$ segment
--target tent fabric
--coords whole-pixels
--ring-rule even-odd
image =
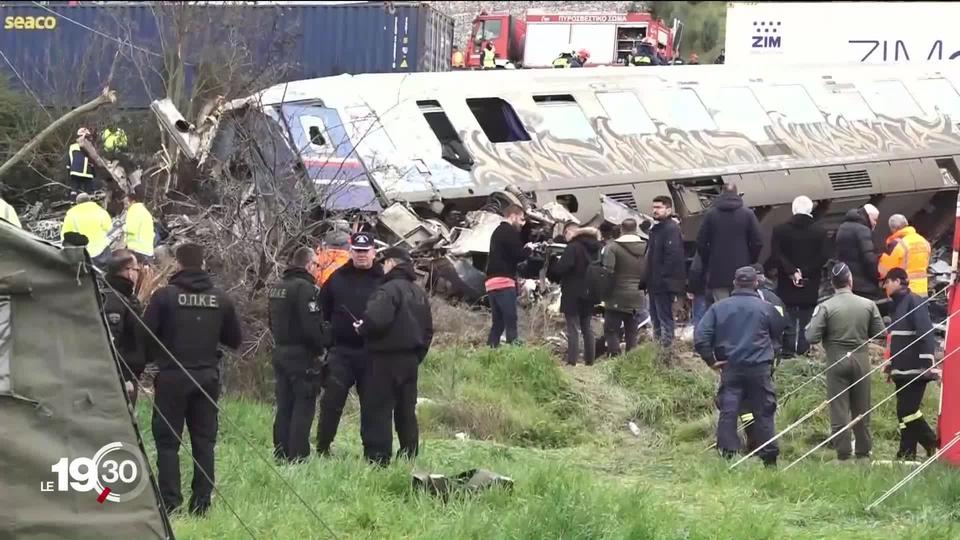
[[[57,485],[58,474],[51,469],[61,459],[91,458],[108,443],[119,442],[139,453],[140,463],[149,464],[118,371],[118,365],[101,309],[96,278],[87,271],[89,260],[80,247],[63,249],[0,221],[0,301],[9,300],[6,311],[0,310],[0,368],[5,365],[9,373],[6,390],[0,391],[0,537],[22,540],[62,538],[83,539],[147,539],[174,538],[166,515],[162,510],[150,468],[137,472],[147,476],[147,487],[129,501],[100,503],[96,491],[41,491],[42,485]]]

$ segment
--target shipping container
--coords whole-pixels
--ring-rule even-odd
[[[276,82],[344,74],[433,71],[448,70],[453,41],[453,20],[424,3],[376,2],[337,4],[186,5],[173,3],[72,5],[51,2],[45,4],[1,3],[0,68],[15,88],[28,91],[47,104],[74,105],[93,98],[108,80],[119,95],[119,105],[124,108],[146,108],[152,100],[171,95],[179,103],[192,96],[246,95]],[[171,69],[183,64],[183,71]],[[182,62],[173,62],[179,53]]]
[[[960,59],[960,34],[955,30],[960,17],[960,2],[729,2],[726,13],[725,64],[734,65],[861,63],[895,63],[952,60]]]

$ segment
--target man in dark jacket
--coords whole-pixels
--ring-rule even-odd
[[[788,221],[773,228],[771,243],[771,261],[778,272],[777,293],[786,306],[786,327],[784,332],[783,357],[787,358],[808,353],[809,346],[804,335],[804,329],[809,323],[818,301],[822,269],[829,257],[829,246],[827,232],[815,222],[812,215],[813,203],[809,197],[801,196],[794,199],[792,207],[793,217]]]
[[[274,450],[276,458],[282,462],[295,462],[304,460],[310,455],[309,437],[316,407],[316,398],[320,388],[320,368],[318,361],[326,345],[325,325],[318,301],[319,290],[311,273],[316,263],[316,253],[311,247],[301,247],[294,253],[290,265],[285,271],[281,282],[268,288],[270,328],[274,338],[273,363],[276,380],[276,400],[277,408],[273,430]]]
[[[761,299],[757,293],[758,279],[756,270],[750,266],[736,269],[732,296],[709,307],[695,332],[695,347],[700,356],[712,369],[721,370],[721,381],[717,399],[720,410],[720,416],[717,428],[717,447],[724,457],[731,458],[740,450],[741,442],[737,432],[737,424],[742,401],[746,401],[753,416],[755,428],[750,446],[755,447],[773,437],[776,399],[772,378],[772,366],[775,356],[775,342],[781,338],[783,327],[782,320],[773,305]],[[779,450],[774,441],[757,453],[766,465],[775,465]]]
[[[875,207],[868,204],[863,207],[849,210],[846,215],[843,222],[837,229],[835,239],[836,259],[847,264],[853,276],[853,293],[875,301],[880,298],[878,267],[879,256],[872,235],[872,231],[875,227],[879,215]]]
[[[241,329],[233,302],[223,291],[213,285],[210,275],[204,269],[204,249],[196,244],[184,244],[176,250],[177,271],[171,278],[169,284],[155,292],[149,302],[144,318],[146,325],[167,350],[154,355],[159,371],[154,381],[155,395],[155,410],[152,421],[152,428],[157,450],[158,483],[161,497],[169,514],[182,504],[179,461],[180,434],[185,421],[190,435],[194,464],[194,471],[189,511],[202,516],[209,509],[214,481],[214,451],[218,427],[218,401],[220,390],[220,361],[222,354],[218,349],[218,343],[237,350],[241,343]]]
[[[672,347],[674,336],[674,323],[673,304],[677,295],[683,294],[685,285],[685,267],[682,234],[679,225],[672,217],[672,199],[668,196],[658,196],[653,199],[653,216],[656,221],[649,233],[647,290],[650,298],[650,313],[655,337],[663,350],[668,350]]]
[[[517,281],[518,265],[527,257],[521,235],[521,231],[525,223],[524,209],[516,205],[510,205],[503,212],[504,220],[491,234],[487,266],[485,287],[492,313],[492,324],[487,343],[491,347],[499,347],[502,335],[506,330],[506,340],[509,345],[518,340]]]
[[[329,455],[331,446],[336,435],[343,408],[351,388],[355,386],[362,408],[365,400],[365,375],[370,360],[364,337],[358,333],[354,325],[363,313],[370,297],[379,285],[383,275],[381,266],[375,262],[375,237],[369,232],[353,233],[350,242],[350,260],[334,272],[320,290],[320,304],[324,319],[329,324],[332,337],[332,346],[328,352],[318,421],[317,450],[319,455]],[[361,415],[361,429],[364,420]]]
[[[901,436],[897,459],[914,460],[918,443],[925,449],[928,457],[934,454],[939,446],[937,436],[924,419],[921,409],[926,385],[937,378],[931,369],[934,363],[935,341],[929,310],[920,306],[925,300],[910,291],[907,273],[903,268],[893,268],[885,275],[884,290],[892,300],[891,319],[895,322],[889,327],[890,341],[890,363],[883,368],[897,388],[897,414]]]
[[[568,243],[558,262],[550,270],[550,278],[554,281],[559,281],[561,285],[561,298],[560,311],[564,314],[566,321],[567,343],[566,364],[576,365],[579,354],[579,340],[582,333],[584,348],[584,360],[587,365],[593,365],[596,351],[591,323],[594,305],[592,301],[585,297],[587,268],[590,262],[598,258],[601,250],[600,235],[597,229],[589,227],[582,228],[570,222],[564,230],[564,236]]]
[[[704,217],[698,233],[697,248],[707,275],[707,306],[729,296],[735,270],[756,263],[764,246],[758,221],[755,215],[750,209],[745,207],[735,184],[729,183],[724,185],[722,192]]]
[[[133,252],[124,249],[114,251],[108,264],[105,280],[108,285],[103,292],[103,310],[109,326],[114,345],[119,356],[121,370],[127,391],[135,407],[138,396],[139,380],[146,366],[146,335],[141,324],[136,319],[143,314],[143,308],[135,292],[140,273],[140,267]]]
[[[620,354],[620,333],[623,328],[627,352],[637,346],[640,322],[646,315],[644,294],[642,288],[646,272],[646,242],[638,234],[638,225],[635,219],[626,219],[620,225],[621,235],[615,240],[608,242],[603,250],[603,265],[613,276],[612,292],[605,302],[604,334],[606,341],[607,354],[612,357]]]
[[[403,248],[393,247],[382,252],[384,276],[382,285],[371,296],[362,319],[358,326],[359,332],[365,336],[372,359],[369,369],[366,389],[368,396],[364,404],[362,434],[365,456],[372,462],[385,465],[390,462],[392,450],[392,420],[396,418],[396,429],[400,447],[398,455],[413,459],[418,453],[418,429],[416,413],[418,366],[426,356],[433,339],[433,324],[429,300],[425,291],[416,282],[417,276],[410,256]]]

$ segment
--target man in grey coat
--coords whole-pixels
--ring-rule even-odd
[[[884,327],[878,307],[873,301],[853,294],[853,276],[848,265],[840,261],[830,270],[830,277],[832,284],[836,290],[835,294],[816,307],[811,320],[805,331],[806,340],[812,344],[822,342],[826,352],[827,365],[834,365],[827,373],[827,390],[829,398],[844,394],[830,403],[831,429],[835,432],[847,425],[853,416],[862,414],[869,410],[871,401],[871,380],[866,378],[847,390],[848,386],[860,379],[872,369],[867,347],[862,345],[873,337],[884,333]],[[856,445],[856,459],[869,460],[872,444],[868,414],[853,427]],[[851,453],[850,434],[848,429],[834,440],[838,461],[849,460]]]
[[[625,219],[620,226],[621,235],[615,240],[607,243],[603,250],[602,264],[613,276],[612,292],[604,303],[605,309],[604,332],[607,354],[612,357],[620,354],[620,337],[622,328],[625,339],[626,351],[630,351],[637,346],[640,322],[648,317],[645,297],[641,288],[645,282],[646,258],[646,241],[638,235],[638,225],[635,219]]]

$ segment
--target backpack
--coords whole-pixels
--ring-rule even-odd
[[[605,268],[602,263],[603,257],[603,251],[601,248],[595,258],[588,261],[585,277],[585,286],[581,296],[584,299],[596,304],[601,302],[610,296],[613,291],[614,281],[614,276],[613,272]]]

